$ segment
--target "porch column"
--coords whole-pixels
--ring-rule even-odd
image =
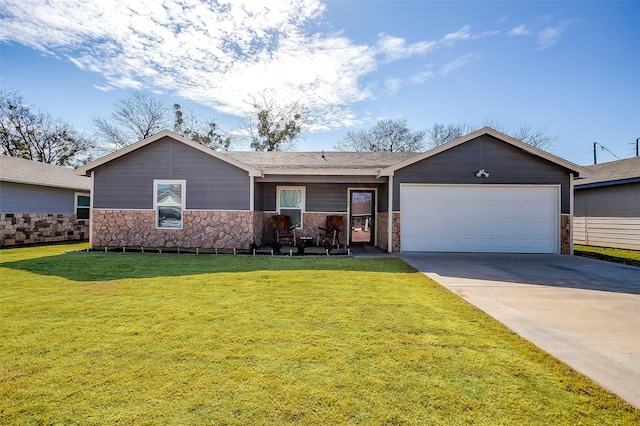
[[[250,205],[249,210],[253,212],[254,210],[254,195],[255,181],[255,177],[251,175],[250,176]]]

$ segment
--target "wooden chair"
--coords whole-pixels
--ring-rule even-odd
[[[282,244],[287,241],[289,245],[295,245],[295,226],[292,227],[290,224],[290,220],[289,216],[285,215],[274,215],[272,218],[272,223],[275,241],[276,241]]]
[[[326,223],[325,227],[317,227],[321,231],[317,240],[317,245],[319,246],[321,240],[331,239],[332,246],[341,245],[340,239],[340,235],[342,231],[343,225],[343,216],[339,215],[331,215],[326,217]]]

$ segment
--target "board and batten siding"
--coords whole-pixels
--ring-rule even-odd
[[[186,208],[192,210],[250,210],[250,179],[247,172],[221,160],[167,137],[145,146],[124,156],[113,162],[104,164],[95,170],[93,207],[97,209],[153,209],[153,180],[186,180]]]
[[[570,214],[571,203],[569,170],[528,153],[488,135],[484,135],[396,171],[393,181],[393,211],[400,211],[400,183],[446,184],[469,184],[481,185],[485,184],[502,185],[514,184],[523,185],[561,185],[561,214]],[[475,173],[482,169],[489,173],[489,177],[478,178]]]
[[[640,183],[628,183],[630,184],[604,186],[580,189],[579,187],[575,187],[574,210],[574,244],[578,244],[625,249],[640,250]]]
[[[305,206],[305,212],[325,212],[346,213],[348,201],[348,188],[369,189],[378,189],[378,212],[387,211],[386,189],[386,185],[379,185],[351,183],[312,183],[308,182],[300,183],[296,183],[288,182],[284,183],[270,182],[261,182],[256,184],[256,210],[269,211],[276,211],[276,192],[278,186],[304,186],[306,195]],[[324,177],[318,177],[319,180]]]
[[[5,213],[30,213],[63,214],[75,214],[75,193],[79,191],[68,189],[42,186],[9,182],[0,182],[0,212]]]

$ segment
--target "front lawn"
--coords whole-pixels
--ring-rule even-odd
[[[640,251],[634,250],[620,249],[594,246],[574,245],[574,253],[580,256],[592,258],[640,267]]]
[[[60,253],[79,245],[2,250],[0,258],[0,424],[326,424],[343,424],[630,425],[640,423],[640,412],[509,331],[499,323],[397,259],[309,258],[152,254]]]

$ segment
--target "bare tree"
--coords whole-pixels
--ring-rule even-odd
[[[245,131],[250,141],[250,147],[256,151],[288,151],[295,150],[297,146],[297,141],[304,131],[308,118],[308,111],[298,102],[283,104],[279,103],[265,92],[251,97],[249,103],[253,109],[252,113],[245,115]]]
[[[90,152],[92,145],[69,124],[61,120],[54,120],[49,114],[42,111],[34,111],[31,106],[27,105],[21,96],[15,92],[1,91],[0,96],[0,143],[3,154],[15,157],[62,166],[78,165],[90,160]]]
[[[94,118],[93,127],[95,132],[104,145],[118,149],[151,136],[164,129],[171,128],[177,133],[196,142],[213,149],[228,150],[231,145],[231,138],[222,136],[216,122],[212,119],[203,119],[196,115],[190,109],[183,109],[179,103],[174,103],[172,109],[156,99],[139,91],[131,91],[127,97],[116,103],[115,108],[108,119],[102,118]],[[113,150],[104,147],[108,151]]]
[[[471,131],[471,126],[464,124],[454,124],[434,123],[434,125],[427,131],[429,148],[434,148],[461,137]]]
[[[519,128],[513,136],[516,139],[540,149],[548,149],[558,138],[557,136],[548,134],[547,128],[545,127],[537,129],[533,129],[531,125],[525,123]]]
[[[416,131],[409,129],[405,119],[381,119],[371,128],[358,131],[348,131],[340,142],[334,145],[334,149],[341,151],[368,152],[380,151],[395,152],[415,152],[422,151],[425,145],[424,141],[427,131],[423,130]]]
[[[492,128],[506,134],[510,134],[513,138],[540,149],[549,149],[554,142],[558,140],[557,135],[550,135],[546,127],[535,129],[529,124],[525,123],[520,126],[515,133],[510,133],[501,122],[486,118],[484,124],[484,125]]]
[[[98,137],[105,143],[114,144],[116,149],[124,147],[141,139],[145,139],[170,125],[170,109],[164,104],[150,96],[138,91],[131,91],[127,98],[123,99],[116,103],[115,108],[108,119],[98,118],[93,118],[93,128]]]

